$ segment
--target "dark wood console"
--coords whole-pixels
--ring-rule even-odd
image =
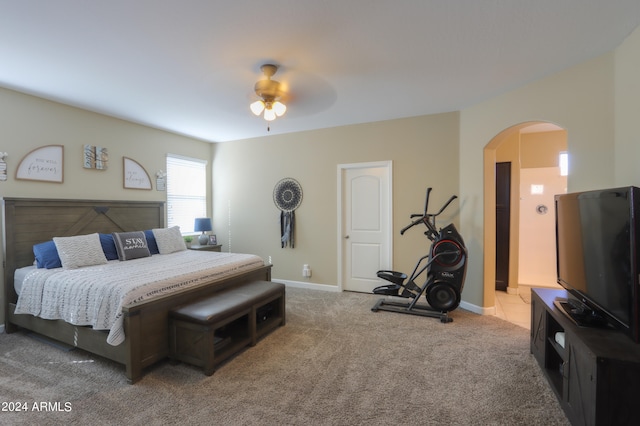
[[[564,411],[573,425],[640,425],[640,403],[638,399],[640,392],[640,346],[620,331],[605,327],[579,327],[553,302],[559,299],[567,299],[568,295],[565,290],[545,289],[532,289],[531,314],[531,334],[530,349],[559,400]]]

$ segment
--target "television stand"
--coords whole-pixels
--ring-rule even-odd
[[[605,317],[604,317],[596,311],[591,309],[586,305],[579,301],[571,298],[565,299],[559,298],[554,301],[554,305],[564,314],[577,325],[580,327],[608,327],[609,325]]]
[[[531,307],[531,332],[530,349],[571,423],[575,425],[595,425],[640,424],[640,405],[637,401],[637,397],[640,393],[640,346],[622,332],[613,328],[593,327],[579,327],[570,317],[558,301],[567,303],[568,293],[563,290],[534,288],[532,292]]]

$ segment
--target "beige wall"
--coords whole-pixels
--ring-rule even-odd
[[[631,185],[640,186],[640,168],[638,164],[640,157],[640,134],[639,127],[640,109],[639,105],[640,95],[640,27],[615,51],[615,112],[615,186]]]
[[[640,97],[640,30],[636,30],[619,48],[604,55],[458,112],[261,138],[213,145],[0,89],[0,151],[8,151],[9,181],[0,183],[2,196],[134,199],[164,199],[164,192],[122,190],[121,159],[124,155],[138,160],[151,175],[163,168],[167,151],[197,158],[213,158],[213,215],[215,230],[221,242],[236,251],[251,251],[274,261],[274,277],[301,282],[301,264],[308,263],[313,269],[312,283],[335,285],[337,277],[337,164],[392,160],[394,196],[394,269],[411,269],[417,255],[427,249],[426,239],[417,232],[400,237],[397,232],[407,223],[409,214],[421,210],[425,187],[434,186],[432,205],[439,205],[453,193],[461,196],[450,211],[464,238],[470,252],[463,301],[481,307],[493,307],[493,290],[483,284],[491,279],[491,263],[496,261],[485,238],[495,232],[495,216],[491,225],[491,207],[496,202],[490,190],[493,175],[484,173],[495,164],[495,145],[485,149],[496,136],[508,133],[532,121],[552,122],[567,130],[571,172],[568,181],[569,191],[640,183],[636,160],[640,155],[637,133],[637,101]],[[65,144],[65,184],[16,181],[12,178],[20,159],[30,150],[48,144]],[[274,184],[284,176],[299,179],[305,195],[298,213],[297,249],[280,249],[279,242],[278,213],[271,198]],[[111,164],[105,173],[81,169],[81,146],[86,143],[108,147]]]
[[[557,130],[555,131],[521,133],[520,137],[521,153],[521,168],[534,168],[559,167],[559,153],[567,150],[567,135],[565,130]]]
[[[232,251],[253,252],[268,260],[270,256],[274,265],[273,276],[277,279],[336,286],[338,281],[337,169],[340,164],[391,160],[393,169],[393,208],[394,268],[410,273],[419,256],[427,252],[429,242],[421,231],[414,229],[403,236],[399,236],[400,229],[409,223],[409,214],[423,211],[426,186],[433,186],[431,206],[438,207],[458,191],[458,112],[365,124],[216,144],[213,164],[214,204],[214,226],[220,242],[228,249],[230,236]],[[274,204],[272,196],[275,184],[285,176],[298,180],[303,190],[303,201],[296,213],[296,245],[294,249],[280,247],[279,212]],[[451,219],[457,222],[458,203],[454,202],[441,223]],[[312,276],[309,280],[301,276],[303,264],[310,264]]]
[[[506,132],[505,136],[495,141],[495,162],[511,162],[511,214],[509,268],[509,286],[508,291],[513,293],[517,292],[518,283],[522,283],[520,279],[520,265],[528,263],[524,257],[531,258],[531,253],[521,254],[521,247],[527,247],[528,241],[521,241],[521,231],[528,226],[520,220],[523,214],[521,210],[521,205],[527,194],[522,194],[520,189],[522,185],[521,179],[522,169],[556,167],[558,166],[559,152],[567,150],[567,136],[565,130],[533,132],[521,131]],[[550,235],[548,239],[554,239],[556,235]]]
[[[489,164],[495,161],[495,146],[488,145],[501,132],[529,121],[544,121],[554,123],[567,130],[568,148],[570,159],[570,174],[568,178],[568,191],[575,191],[608,187],[618,184],[638,184],[639,178],[631,158],[637,158],[637,139],[633,131],[634,115],[637,123],[637,105],[629,95],[620,99],[620,94],[629,91],[638,96],[638,88],[633,76],[640,74],[640,30],[636,30],[618,49],[571,68],[461,111],[460,144],[461,195],[467,208],[461,212],[461,230],[470,248],[469,270],[464,297],[466,301],[481,306],[493,306],[493,265],[496,257],[492,252],[491,235],[495,233],[495,215],[492,211],[496,196],[490,193],[492,175]],[[485,161],[478,161],[484,155]]]
[[[0,197],[23,197],[77,199],[152,200],[166,200],[166,193],[155,190],[155,173],[159,170],[166,170],[166,154],[170,153],[210,160],[212,148],[211,144],[183,137],[120,120],[5,89],[0,89],[0,152],[8,152],[7,163],[7,181],[0,181]],[[15,171],[23,157],[36,148],[52,144],[64,145],[64,180],[63,184],[20,180],[15,180]],[[145,168],[153,182],[153,190],[135,190],[123,188],[123,156],[134,159]],[[107,170],[101,171],[82,168],[82,148],[84,144],[103,146],[108,149],[109,161]],[[0,294],[1,305],[0,312],[4,308],[3,294]],[[0,280],[4,281],[4,269]]]

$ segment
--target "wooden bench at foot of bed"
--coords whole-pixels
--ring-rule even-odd
[[[169,338],[170,344],[169,357],[175,361],[182,361],[203,368],[205,375],[213,375],[216,366],[226,359],[248,346],[255,346],[257,340],[276,328],[285,324],[285,288],[283,284],[266,281],[254,281],[218,293],[212,296],[172,310],[169,314]]]

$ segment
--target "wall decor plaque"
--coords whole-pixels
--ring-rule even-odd
[[[108,151],[106,147],[87,145],[83,145],[83,167],[88,169],[105,170],[107,169],[108,161]]]
[[[64,147],[61,145],[47,145],[35,149],[28,153],[21,161],[16,170],[16,179],[40,181],[58,183],[63,183],[63,177]]]
[[[6,174],[7,169],[7,165],[5,160],[9,153],[5,152],[0,152],[0,181],[6,181],[7,179],[7,172]]]
[[[123,157],[123,170],[124,168],[123,182],[124,188],[133,189],[138,189],[151,190],[152,186],[150,178],[143,166],[131,158]]]

